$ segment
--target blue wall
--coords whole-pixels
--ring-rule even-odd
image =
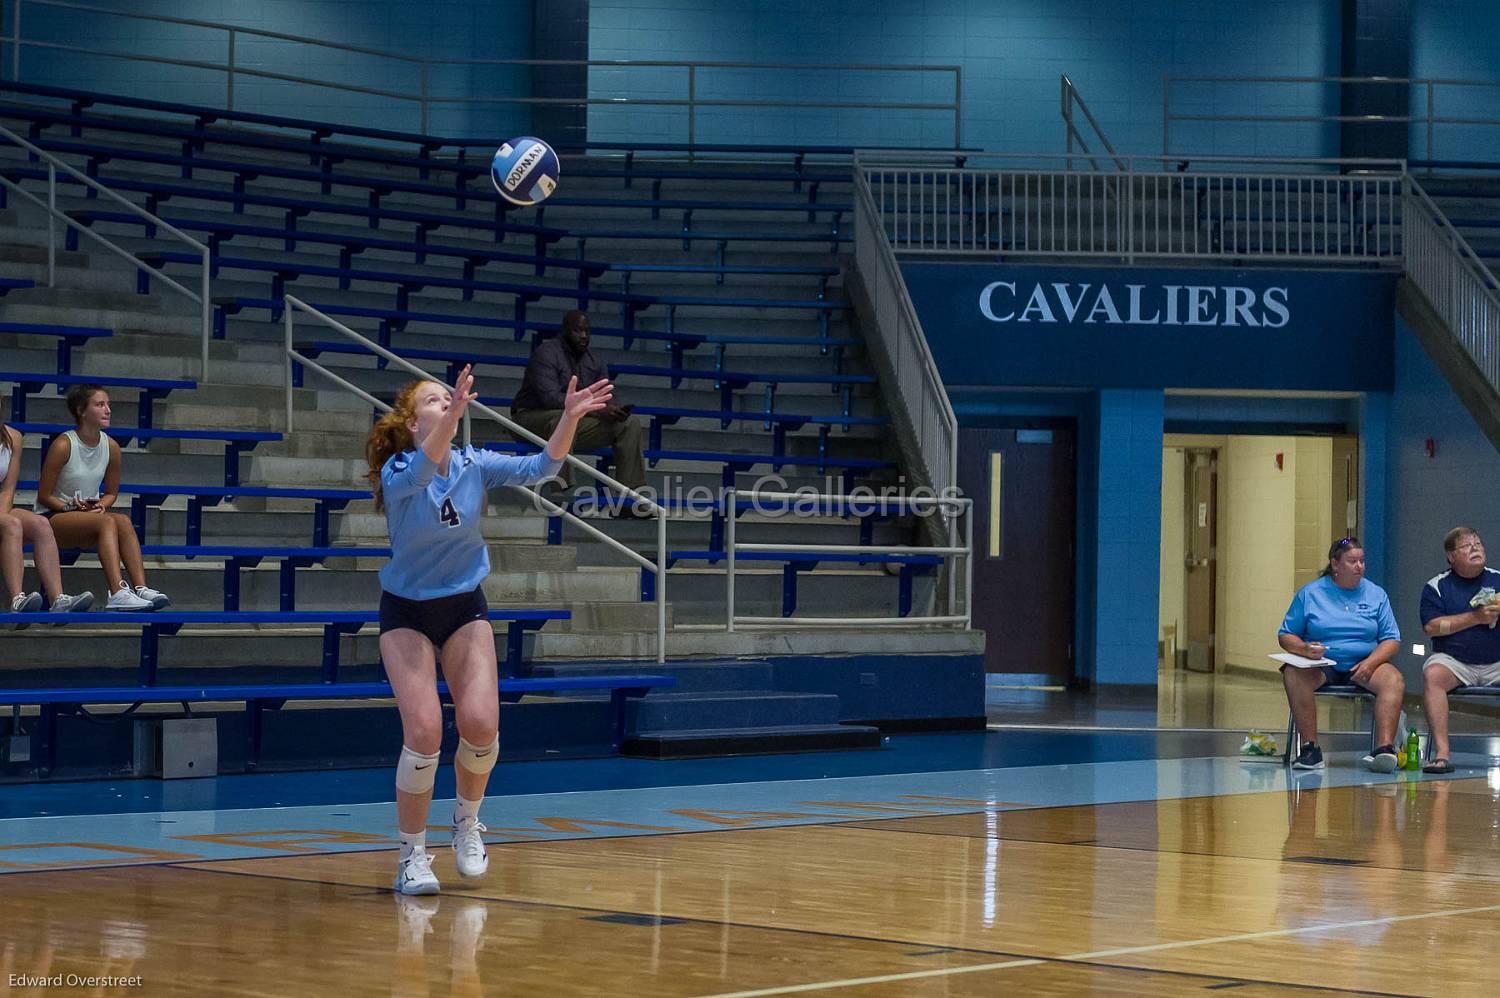
[[[1134,4],[1102,4],[1095,0],[929,0],[924,6],[878,0],[802,4],[796,0],[595,0],[590,4],[589,51],[597,59],[956,65],[963,71],[963,140],[968,145],[1008,151],[1049,151],[1063,148],[1058,76],[1069,73],[1118,149],[1151,154],[1162,149],[1162,96],[1164,75],[1333,75],[1340,68],[1340,4],[1331,0],[1249,5],[1223,0],[1143,0]],[[422,5],[386,0],[268,0],[246,5],[224,0],[124,0],[120,10],[230,23],[435,58],[523,58],[532,54],[533,0],[462,0]],[[695,134],[700,140],[946,145],[954,138],[951,112],[705,108]],[[951,75],[704,69],[695,81],[700,98],[945,102],[952,99]],[[1500,6],[1486,0],[1412,4],[1411,66],[1415,75],[1500,80]],[[149,25],[106,15],[86,15],[34,6],[24,7],[27,38],[219,63],[225,55],[224,33],[190,26]],[[86,56],[59,56],[34,48],[22,52],[26,79],[218,105],[225,100],[223,73]],[[418,93],[418,69],[389,60],[264,39],[241,38],[236,59],[245,66]],[[1334,155],[1340,138],[1334,125],[1177,122],[1172,133],[1173,151],[1271,155]],[[264,81],[241,80],[235,98],[240,107],[415,129],[418,114],[413,103]],[[1191,84],[1173,87],[1173,107],[1182,114],[1333,113],[1339,105],[1336,86]],[[685,109],[599,107],[588,113],[596,139],[684,140],[687,134]],[[685,69],[596,67],[589,76],[592,95],[683,99],[689,85]],[[452,67],[432,72],[432,94],[527,95],[531,77],[525,68]],[[513,105],[435,110],[430,128],[451,134],[510,134],[526,129],[529,115]],[[1448,125],[1436,131],[1438,155],[1500,158],[1500,127]],[[1439,91],[1439,114],[1492,116],[1498,91],[1452,88]],[[1414,129],[1412,156],[1425,153],[1425,130]],[[1425,110],[1425,91],[1412,91],[1413,112]],[[2,0],[5,32],[10,29],[11,0]],[[9,46],[0,55],[0,70],[9,75]]]
[[[1421,589],[1427,580],[1447,568],[1441,543],[1446,530],[1461,524],[1476,527],[1495,550],[1500,551],[1500,454],[1482,433],[1405,323],[1397,318],[1397,384],[1390,401],[1386,477],[1390,513],[1388,528],[1389,559],[1384,578],[1377,578],[1389,592],[1403,635],[1403,650],[1397,661],[1407,676],[1409,690],[1414,689],[1421,661],[1410,653],[1412,642],[1431,642],[1421,634],[1419,608]],[[1430,438],[1435,442],[1435,456],[1427,458],[1423,443]]]
[[[414,4],[390,0],[266,0],[246,4],[227,0],[134,0],[116,5],[121,11],[215,22],[335,41],[343,44],[434,59],[527,58],[532,50],[531,0],[446,0],[442,3]],[[226,73],[79,54],[69,55],[23,46],[21,60],[23,81],[222,107],[226,101]],[[112,51],[223,64],[227,57],[227,31],[184,25],[164,24],[23,4],[23,38]],[[421,89],[420,69],[413,63],[278,40],[236,36],[236,66],[417,95]],[[237,109],[415,131],[421,120],[417,102],[236,76],[234,102]],[[428,92],[434,96],[529,94],[529,68],[450,66],[432,68]],[[526,107],[486,104],[435,108],[429,119],[429,132],[453,135],[508,135],[525,131],[530,117]],[[13,6],[6,0],[2,33],[10,34]],[[11,53],[6,45],[3,68],[9,79]]]
[[[1163,74],[1332,75],[1339,65],[1339,4],[1330,0],[1248,5],[1230,0],[1145,0],[1130,4],[1102,4],[1094,0],[931,0],[921,6],[887,0],[847,0],[811,5],[789,0],[592,0],[590,46],[593,58],[956,65],[963,67],[963,143],[1008,151],[1049,151],[1064,148],[1058,77],[1069,74],[1118,150],[1160,151]],[[703,110],[698,137],[712,141],[808,141],[944,145],[952,142],[952,118],[941,113],[804,111],[769,114],[740,109]],[[1337,130],[1316,126],[1183,126],[1181,147],[1236,153],[1279,154],[1334,154]],[[1182,94],[1183,108],[1227,112],[1275,108],[1294,114],[1333,109],[1329,95],[1289,87],[1236,93],[1200,87]],[[699,79],[700,94],[736,91],[805,99],[831,91],[825,77],[808,72],[781,74],[718,73]],[[646,113],[596,107],[590,117],[597,139],[641,133],[656,139],[685,140],[684,115],[676,108]],[[952,85],[940,75],[921,81],[862,73],[833,89],[847,98],[876,95],[888,100],[949,101]],[[631,73],[640,91],[679,97],[685,95],[685,73],[664,69],[653,76]],[[595,89],[623,83],[626,73],[596,70]]]
[[[1411,75],[1417,78],[1429,78],[1500,81],[1500,6],[1489,0],[1443,0],[1437,3],[1413,3]],[[1493,161],[1500,160],[1500,126],[1436,125],[1432,139],[1436,158],[1479,158]],[[1434,91],[1435,117],[1500,118],[1500,87],[1468,87],[1441,86]],[[1414,158],[1426,158],[1426,126],[1413,123],[1408,154]],[[1412,116],[1426,115],[1427,94],[1425,88],[1413,87],[1411,97]]]

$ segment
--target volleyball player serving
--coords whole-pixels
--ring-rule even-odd
[[[463,368],[453,392],[433,381],[415,381],[401,389],[393,409],[373,427],[365,448],[376,507],[385,511],[392,549],[391,561],[381,570],[380,652],[397,701],[404,735],[396,776],[401,852],[394,888],[403,894],[432,894],[440,889],[424,839],[441,744],[442,712],[436,685],[436,658],[440,658],[454,705],[460,739],[454,760],[457,791],[452,840],[458,874],[467,878],[483,876],[489,865],[477,813],[498,754],[498,681],[495,643],[482,586],[491,568],[481,525],[488,490],[501,486],[542,483],[556,473],[571,448],[580,419],[607,406],[613,386],[605,379],[580,390],[575,376],[568,384],[563,415],[542,453],[522,458],[451,445],[465,410],[476,397],[470,367]]]

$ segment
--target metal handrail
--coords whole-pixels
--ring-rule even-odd
[[[1399,267],[1398,214],[1404,170],[1400,161],[1365,160],[1360,168],[1300,172],[1136,170],[1133,157],[1122,157],[1128,170],[990,168],[908,165],[876,166],[861,162],[855,187],[868,189],[874,201],[873,218],[894,252],[906,255],[934,254],[1026,257],[1089,257],[1133,263],[1138,258],[1368,261]],[[1141,157],[1142,162],[1157,163],[1161,157]]]
[[[1500,390],[1500,284],[1460,233],[1415,179],[1407,176],[1404,247],[1406,275],[1421,292],[1482,373],[1492,390]]]
[[[950,495],[957,485],[957,421],[919,319],[910,298],[897,259],[888,240],[864,168],[856,158],[854,174],[856,229],[856,262],[873,305],[875,326],[895,378],[902,411],[911,419],[918,444],[916,459],[922,462],[925,480],[939,496]]]
[[[1377,157],[1311,157],[1287,156],[1150,154],[1120,153],[1113,156],[1119,171],[1131,173],[1170,171],[1191,175],[1194,169],[1204,165],[1217,167],[1226,165],[1300,167],[1326,172],[1404,172],[1408,166],[1405,158]],[[1011,151],[860,148],[854,154],[854,164],[870,169],[915,166],[936,169],[940,163],[951,169],[978,169],[977,163],[996,162],[1008,170],[1023,169],[1018,164],[1039,164],[1031,169],[1039,172],[1093,175],[1107,172],[1097,169],[1067,167],[1068,160],[1083,158],[1081,154],[1051,151]],[[962,157],[963,166],[955,165],[955,159]]]
[[[1274,123],[1364,123],[1425,124],[1425,159],[1433,160],[1435,152],[1435,125],[1463,125],[1500,126],[1500,117],[1438,116],[1437,111],[1437,90],[1441,87],[1500,88],[1500,81],[1433,77],[1172,75],[1168,73],[1163,80],[1162,130],[1164,153],[1171,149],[1171,127],[1173,122],[1251,122]],[[1187,83],[1315,86],[1357,84],[1363,85],[1415,87],[1426,89],[1422,113],[1398,115],[1375,114],[1359,115],[1329,114],[1294,115],[1290,114],[1175,114],[1171,108],[1173,83]]]
[[[529,487],[511,486],[525,493],[550,515],[559,515],[655,576],[655,596],[657,607],[657,662],[664,662],[666,647],[666,588],[667,582],[666,507],[626,486],[578,458],[570,452],[564,461],[606,486],[644,506],[655,516],[657,523],[657,557],[654,562]],[[391,406],[298,352],[293,345],[294,311],[301,311],[416,377],[443,385],[451,390],[452,386],[294,296],[284,295],[284,352],[283,381],[288,435],[293,430],[293,363],[301,364],[353,392],[383,411],[390,412]],[[547,441],[495,410],[477,401],[469,403],[469,408],[499,423],[509,432],[545,448]],[[465,435],[467,440],[468,426],[466,414]]]
[[[1081,110],[1094,135],[1122,172],[1126,167],[1069,77],[1065,74],[1061,74],[1061,85],[1062,115],[1066,128],[1067,150],[1071,155],[1075,141],[1086,155],[1090,152],[1082,132],[1076,126],[1073,113],[1074,106]],[[1097,170],[1099,161],[1089,154],[1089,161]],[[1067,163],[1071,170],[1071,157]]]
[[[972,630],[973,556],[973,501],[968,498],[944,494],[904,497],[893,501],[901,505],[937,507],[948,522],[950,542],[947,546],[743,543],[737,540],[735,511],[741,491],[731,487],[723,491],[725,511],[726,630],[733,633],[737,627],[838,626],[922,626],[961,625],[964,630]],[[886,618],[870,617],[771,617],[736,615],[736,557],[738,552],[789,552],[811,554],[851,553],[881,555],[937,555],[948,559],[963,559],[965,582],[962,614],[955,613],[957,570],[948,571],[949,585],[948,614]],[[880,502],[876,499],[834,494],[755,492],[747,493],[757,502],[778,500],[847,506]],[[965,523],[965,543],[956,544],[956,522],[961,518]]]
[[[688,143],[695,142],[698,107],[742,107],[911,110],[952,112],[954,146],[960,145],[962,125],[961,67],[955,65],[759,63],[724,61],[645,60],[489,59],[431,59],[281,32],[203,20],[132,12],[61,0],[10,0],[13,10],[11,33],[0,37],[0,47],[8,43],[11,49],[10,79],[19,82],[22,46],[55,51],[223,72],[226,79],[226,107],[233,111],[236,76],[276,80],[415,103],[420,109],[419,131],[426,132],[432,105],[471,104],[674,107],[686,107]],[[433,96],[428,87],[434,66],[569,66],[632,69],[684,69],[687,74],[684,98],[587,97]],[[953,96],[949,101],[905,101],[891,102],[778,99],[740,100],[698,98],[700,72],[705,70],[810,71],[904,73],[938,73],[952,76]],[[226,54],[222,63],[90,48],[22,37],[22,3],[146,22],[181,25],[225,32]],[[385,59],[417,68],[420,83],[416,91],[372,88],[239,66],[236,41],[239,36],[265,38]]]
[[[211,255],[210,248],[52,154],[40,148],[4,126],[0,126],[0,136],[46,163],[48,170],[48,190],[45,202],[16,182],[0,175],[0,185],[43,209],[48,215],[47,287],[55,287],[56,257],[56,224],[57,220],[101,244],[139,269],[144,270],[200,305],[201,345],[199,380],[207,380],[209,344],[211,333]],[[202,270],[200,289],[196,293],[114,242],[78,222],[56,207],[57,175],[58,169],[184,242],[200,253]]]

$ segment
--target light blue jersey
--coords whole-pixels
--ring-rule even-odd
[[[475,590],[489,574],[490,562],[480,527],[488,490],[505,485],[526,485],[546,481],[563,465],[543,452],[522,458],[467,447],[451,450],[448,476],[438,476],[436,466],[420,448],[392,456],[380,471],[392,557],[379,573],[384,591],[410,600],[430,600]]]
[[[1355,589],[1344,590],[1326,575],[1305,585],[1294,596],[1280,630],[1326,646],[1326,657],[1333,659],[1339,672],[1347,672],[1372,653],[1379,642],[1386,640],[1400,640],[1400,634],[1386,591],[1363,578]]]

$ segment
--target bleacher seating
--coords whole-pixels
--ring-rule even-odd
[[[9,91],[38,99],[10,106],[0,84],[0,116],[29,120],[39,145],[59,151],[150,212],[171,204],[167,223],[204,237],[214,255],[214,321],[233,388],[181,381],[171,397],[143,396],[131,438],[274,445],[246,459],[248,485],[226,473],[224,486],[204,481],[198,452],[150,449],[131,456],[133,480],[120,488],[153,569],[194,583],[187,609],[152,615],[150,622],[96,613],[68,624],[139,624],[143,661],[156,662],[156,637],[192,624],[324,630],[324,664],[337,670],[339,632],[373,616],[298,609],[298,576],[305,577],[302,605],[324,606],[344,576],[367,582],[387,547],[362,480],[359,453],[370,412],[293,365],[299,411],[339,399],[332,413],[297,419],[297,433],[283,436],[268,421],[282,406],[266,347],[280,342],[281,328],[243,320],[253,312],[279,320],[287,290],[407,358],[452,375],[462,363],[485,363],[486,402],[508,406],[526,357],[509,344],[556,334],[561,312],[580,303],[599,311],[595,347],[628,383],[635,414],[650,422],[649,460],[688,481],[735,485],[737,473],[760,466],[816,472],[842,471],[847,483],[895,470],[876,448],[887,429],[839,288],[837,252],[847,241],[847,148],[787,147],[778,163],[644,162],[628,148],[620,158],[569,163],[570,186],[540,212],[498,206],[483,164],[466,160],[464,142],[63,91]],[[612,554],[593,541],[561,545],[563,519],[553,516],[531,533],[525,517],[508,518],[503,532],[546,544],[510,560],[498,552],[492,600],[569,623],[548,633],[549,647],[597,656],[619,645],[620,634],[651,629],[654,586],[626,584]],[[745,607],[858,603],[854,613],[888,614],[890,601],[852,594],[891,592],[906,613],[929,563],[853,555],[847,558],[746,559]],[[151,325],[128,317],[136,308],[113,293],[99,296],[98,320],[67,336],[50,319],[0,333],[56,335],[59,375],[100,382],[95,370],[145,386],[178,349],[130,354],[126,342]],[[201,263],[145,220],[102,204],[62,176],[58,203],[74,219],[161,266],[195,268]],[[298,348],[376,396],[388,398],[407,376],[298,313]],[[903,528],[896,517],[827,515],[766,525],[741,503],[742,531],[871,542]],[[722,550],[725,508],[673,502],[673,564],[691,574],[696,555]],[[32,462],[36,437],[61,427],[51,399],[23,423]],[[45,168],[14,158],[0,161],[0,174],[30,186],[45,178]],[[677,619],[703,612],[699,585],[674,590]],[[65,248],[76,255],[93,249],[70,230]],[[46,399],[31,374],[18,398]],[[326,467],[315,480],[300,477],[317,456]],[[689,362],[704,347],[713,347],[712,367]],[[747,404],[742,391],[764,388],[763,405]],[[513,453],[525,447],[502,439],[484,443]],[[629,535],[653,527],[622,522],[613,528]],[[43,98],[67,101],[66,111],[42,108]],[[143,271],[134,290],[153,299]],[[69,552],[69,573],[90,569]],[[51,628],[33,628],[25,640],[40,641]]]
[[[83,347],[89,340],[113,336],[112,330],[96,327],[59,325],[40,323],[14,323],[0,322],[0,334],[23,335],[53,337],[57,339],[56,374],[66,376],[72,374],[72,347]]]
[[[287,702],[393,699],[391,686],[383,682],[327,682],[323,683],[240,684],[180,686],[94,687],[33,689],[0,689],[0,707],[40,706],[36,753],[38,771],[45,776],[53,769],[57,745],[57,721],[59,714],[77,713],[87,706],[137,706],[147,704],[200,704],[245,701],[247,766],[252,770],[258,767],[262,738],[261,711],[281,709]],[[568,677],[522,678],[503,676],[498,683],[501,702],[514,702],[527,695],[601,690],[610,693],[610,747],[617,752],[625,738],[626,700],[644,696],[652,690],[676,686],[674,677],[641,673]],[[437,682],[438,695],[447,700],[449,693],[446,682]]]
[[[136,498],[131,505],[131,518],[139,537],[148,537],[146,515],[148,508],[161,506],[169,497],[180,496],[188,499],[185,533],[185,544],[198,547],[202,541],[202,512],[205,505],[212,506],[224,501],[238,498],[312,500],[315,504],[311,546],[317,548],[329,546],[330,516],[354,501],[371,499],[371,493],[364,489],[301,488],[296,487],[175,485],[151,483],[120,483],[119,494]],[[18,481],[18,490],[34,491],[38,484],[35,480]]]
[[[27,397],[48,385],[56,385],[59,395],[64,395],[69,386],[81,384],[96,384],[105,389],[138,389],[138,411],[141,429],[152,429],[153,401],[166,398],[173,390],[190,391],[197,387],[194,381],[33,372],[0,371],[0,386],[9,385],[16,386],[11,395],[11,418],[16,422],[26,422]]]
[[[280,441],[283,437],[282,433],[234,430],[184,430],[153,428],[148,426],[126,427],[111,425],[104,432],[123,446],[137,441],[144,445],[153,440],[190,440],[223,443],[224,485],[227,489],[240,485],[240,456],[264,442]],[[42,435],[46,441],[43,446],[44,452],[56,437],[75,427],[71,424],[16,422],[10,424],[21,432]]]
[[[140,686],[154,685],[160,661],[159,637],[176,635],[184,626],[228,625],[233,626],[281,625],[321,627],[323,632],[322,681],[329,683],[337,682],[340,666],[340,635],[358,633],[366,624],[379,623],[378,611],[184,611],[166,610],[150,612],[32,613],[7,613],[4,619],[14,624],[49,624],[63,627],[99,625],[141,627],[137,676]],[[526,631],[542,628],[547,622],[569,620],[570,611],[557,609],[489,609],[489,620],[507,623],[507,656],[501,667],[512,676],[523,666],[523,638]]]

